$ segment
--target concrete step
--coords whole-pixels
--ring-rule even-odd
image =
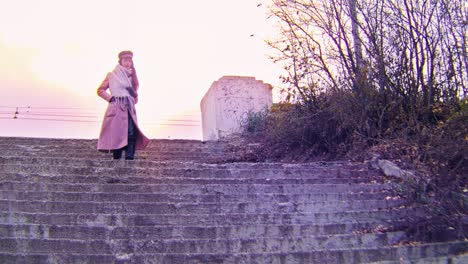
[[[253,193],[240,195],[232,194],[201,194],[197,195],[191,194],[165,193],[167,194],[147,193],[80,193],[76,192],[72,193],[66,192],[31,192],[2,190],[0,193],[0,199],[7,200],[17,200],[67,202],[79,201],[124,202],[161,203],[159,202],[177,203],[189,201],[196,203],[207,203],[244,202],[259,201],[277,203],[291,202],[296,203],[335,201],[355,201],[378,200],[404,200],[388,191],[374,192],[346,193],[317,193],[295,194],[282,194],[278,193],[260,194]]]
[[[3,151],[2,156],[8,156],[12,155],[17,156],[44,157],[55,157],[60,158],[64,157],[102,159],[111,159],[111,155],[107,153],[98,152],[96,148],[97,144],[97,140],[78,140],[32,139],[22,139],[0,138],[0,147]],[[225,144],[218,142],[207,142],[184,140],[151,140],[147,148],[142,151],[137,151],[137,159],[144,160],[178,160],[200,162],[214,162],[221,161],[232,155],[224,156],[224,154],[228,153],[225,149]]]
[[[74,154],[78,155],[95,154],[102,155],[112,153],[109,151],[97,151],[96,146],[92,147],[79,147],[81,148],[71,147],[70,148],[66,145],[60,146],[38,146],[16,145],[10,145],[0,144],[0,148],[1,146],[5,152],[4,156],[20,156],[17,154],[29,154],[32,156],[36,156],[40,157],[40,153],[54,154],[52,153],[63,154]],[[137,153],[153,153],[170,154],[174,153],[181,154],[188,154],[205,153],[209,155],[212,154],[224,154],[222,153],[230,154],[230,152],[221,147],[196,147],[198,146],[190,147],[168,146],[166,147],[148,147],[142,150],[137,150]]]
[[[464,264],[468,263],[468,253],[461,253],[461,255],[449,256],[436,257],[415,259],[411,260],[403,259],[395,261],[379,261],[368,263],[371,264],[400,264],[404,263],[419,264]]]
[[[262,168],[263,169],[303,169],[326,168],[331,169],[339,167],[354,170],[368,170],[368,164],[361,162],[339,161],[317,161],[319,162],[297,163],[267,162],[256,163],[254,162],[239,162],[225,163],[209,164],[210,166],[226,168],[242,168],[246,166],[252,169]],[[22,154],[16,155],[2,155],[0,158],[0,162],[7,163],[28,162],[26,163],[49,162],[55,164],[65,162],[68,164],[72,163],[81,164],[85,161],[85,165],[104,165],[101,163],[105,162],[109,163],[111,161],[101,160],[97,160],[86,158],[71,158],[67,156],[54,157],[50,157],[46,155],[38,156],[26,156]],[[131,162],[133,163],[147,164],[146,161],[135,160]],[[171,161],[165,161],[158,163],[162,166],[165,164],[171,164]],[[108,158],[109,153],[96,152],[102,154]],[[148,151],[148,153],[159,153],[156,151]],[[193,166],[195,164],[185,163],[189,166]],[[150,164],[155,164],[155,162],[151,162]],[[173,162],[177,164],[181,162]],[[95,153],[93,150],[91,153]],[[140,151],[144,153],[146,151]],[[186,151],[189,153],[192,151]],[[206,166],[205,164],[200,166]]]
[[[54,143],[61,142],[67,144],[75,144],[80,145],[84,142],[90,142],[93,144],[97,144],[97,139],[78,139],[52,138],[18,137],[2,137],[1,140],[5,142],[39,142],[42,144],[49,143],[47,142]],[[190,144],[195,143],[209,144],[222,143],[226,141],[203,141],[191,139],[150,139],[150,143],[162,143],[160,144],[167,143],[169,144],[178,143]]]
[[[0,160],[0,164],[12,164],[16,165],[29,164],[36,164],[59,165],[71,166],[110,167],[132,167],[130,168],[141,167],[172,168],[197,168],[226,169],[263,170],[267,169],[276,170],[283,170],[291,172],[305,170],[318,170],[322,171],[333,170],[337,171],[342,170],[342,173],[346,173],[347,170],[354,171],[359,171],[359,173],[368,173],[369,171],[367,163],[339,161],[331,162],[293,163],[255,163],[245,162],[214,164],[201,164],[189,162],[171,161],[162,161],[164,162],[135,160],[130,162],[102,160],[95,160],[87,158],[71,158],[62,156],[58,158],[54,158],[46,156],[42,157],[12,156],[1,155]]]
[[[285,177],[276,176],[271,178],[242,176],[240,175],[237,177],[229,175],[230,176],[208,175],[206,178],[201,175],[190,175],[152,176],[138,176],[114,175],[108,174],[108,176],[65,175],[53,175],[51,176],[35,174],[14,173],[5,173],[1,179],[5,181],[30,182],[57,183],[68,183],[72,184],[77,183],[103,183],[148,184],[198,184],[202,185],[209,184],[268,184],[273,185],[296,184],[359,184],[378,183],[375,180],[367,178],[339,178],[327,177],[321,178],[317,177],[307,178],[297,178],[294,176],[290,177],[284,176]]]
[[[229,158],[223,154],[208,154],[204,155],[200,153],[195,154],[163,153],[158,153],[146,152],[140,153],[138,150],[135,155],[135,161],[181,161],[199,163],[219,163]],[[65,156],[75,159],[89,159],[105,161],[113,161],[112,154],[108,153],[85,153],[81,154],[65,153],[46,153],[42,152],[38,153],[29,152],[21,154],[22,156],[31,158],[38,157],[61,158]],[[16,156],[19,152],[15,152]],[[123,161],[123,158],[120,160]]]
[[[97,151],[97,140],[78,140],[58,141],[36,140],[14,141],[7,142],[4,138],[0,138],[0,145],[1,149],[10,150],[38,152],[58,151],[67,151],[71,152],[75,150],[79,151],[82,150],[92,150]],[[195,150],[224,151],[227,145],[220,142],[207,142],[195,141],[173,140],[150,140],[149,144],[145,150],[156,151],[188,151]]]
[[[263,201],[255,201],[239,203],[194,203],[189,201],[177,203],[169,203],[165,202],[159,203],[112,202],[102,202],[98,201],[88,202],[58,202],[36,201],[0,200],[0,211],[11,212],[24,212],[33,213],[38,212],[61,213],[78,213],[89,214],[93,213],[114,214],[190,214],[194,215],[201,214],[238,214],[236,213],[251,214],[278,213],[284,214],[289,213],[304,213],[345,212],[363,210],[376,210],[400,207],[405,205],[405,201],[381,200],[320,202],[312,201],[304,203],[280,202],[273,202],[267,203]]]
[[[451,243],[435,243],[419,245],[386,247],[378,248],[374,247],[354,249],[321,250],[302,252],[266,253],[259,252],[255,253],[233,254],[228,253],[220,254],[177,254],[173,253],[167,254],[128,254],[124,253],[102,254],[99,253],[87,255],[79,254],[66,254],[60,253],[48,254],[0,253],[0,262],[5,263],[132,263],[171,264],[220,263],[228,264],[237,263],[268,263],[275,264],[286,263],[290,264],[303,263],[324,263],[331,264],[354,263],[370,263],[378,261],[402,261],[399,263],[412,263],[422,258],[435,258],[447,256],[451,259],[456,258],[460,255],[466,254],[467,242],[455,242]]]
[[[318,169],[327,170],[334,169],[359,170],[365,172],[368,170],[367,163],[339,161],[335,162],[320,162],[292,164],[284,163],[257,163],[245,162],[214,164],[193,164],[189,162],[174,162],[168,161],[160,162],[135,160],[128,163],[133,167],[137,166],[150,167],[175,167],[171,164],[175,164],[179,167],[200,167],[235,169],[276,169],[291,170]],[[59,157],[42,156],[32,157],[21,155],[2,155],[0,158],[0,164],[39,164],[77,166],[92,166],[101,167],[110,166],[114,167],[117,166],[124,167],[126,163],[118,163],[107,160],[96,160],[88,158],[73,158],[61,156]]]
[[[254,180],[294,179],[321,180],[326,180],[333,178],[343,181],[356,182],[361,182],[366,181],[371,182],[384,182],[384,177],[376,177],[376,175],[362,174],[358,172],[349,171],[348,173],[341,173],[335,170],[298,170],[294,171],[266,169],[262,170],[240,169],[223,169],[201,168],[181,168],[175,167],[169,168],[147,167],[88,167],[54,166],[42,165],[38,164],[34,165],[10,165],[0,164],[0,169],[6,175],[13,175],[17,177],[38,176],[81,176],[85,178],[102,177],[112,177],[117,178],[132,177],[149,178],[153,177],[162,178],[170,177],[185,178],[248,178]]]
[[[344,193],[342,194],[365,192],[378,192],[387,190],[391,190],[392,184],[285,184],[281,185],[273,184],[260,184],[240,183],[225,185],[227,184],[207,184],[203,185],[197,184],[140,184],[108,183],[104,184],[96,183],[84,183],[76,184],[58,183],[36,182],[2,181],[0,184],[0,190],[20,191],[31,192],[74,192],[97,193],[155,193],[160,194],[171,193],[175,193],[183,195],[188,194],[196,195],[205,194],[217,194],[232,195],[236,194],[240,195],[247,194],[292,194],[315,193],[319,194],[324,193]]]
[[[312,178],[323,178],[329,176],[339,178],[366,178],[381,179],[380,172],[369,170],[367,164],[342,162],[338,163],[281,164],[275,163],[242,163],[220,164],[208,164],[179,161],[146,161],[142,160],[130,161],[97,160],[87,159],[57,158],[13,157],[0,157],[0,168],[5,172],[28,174],[34,173],[39,174],[84,174],[88,176],[93,175],[106,173],[119,174],[127,174],[147,176],[148,175],[175,175],[182,176],[189,175],[192,177],[236,177],[243,176],[267,178],[293,176]]]
[[[10,150],[4,150],[3,156],[8,157],[10,156],[14,157],[20,155],[24,157],[35,158],[37,157],[60,158],[66,157],[75,158],[99,160],[112,160],[112,153],[100,152],[96,150],[84,150],[71,152],[68,150],[47,150],[50,152],[44,151],[30,151],[20,152],[11,148]],[[191,158],[207,159],[208,158],[218,158],[220,157],[227,158],[229,154],[222,152],[215,152],[207,150],[199,151],[190,150],[184,151],[175,151],[153,150],[148,150],[137,150],[135,153],[136,157],[140,158],[141,160],[152,159],[156,160],[161,159],[165,160],[172,159],[178,160],[183,159],[189,160]]]
[[[78,225],[16,224],[0,224],[0,237],[5,238],[53,239],[79,239],[84,240],[111,239],[135,239],[139,240],[155,238],[162,239],[239,239],[300,237],[304,238],[318,236],[348,234],[363,234],[387,232],[390,230],[398,230],[404,228],[405,224],[401,222],[383,223],[349,223],[312,225],[267,225],[255,224],[251,225],[219,226],[142,226],[118,227]]]
[[[141,169],[134,172],[118,170],[82,169],[56,169],[56,172],[47,172],[43,170],[38,172],[34,172],[34,168],[23,169],[19,168],[15,173],[13,167],[11,170],[3,172],[3,181],[9,181],[32,182],[71,183],[125,183],[129,184],[134,183],[146,184],[175,183],[173,184],[182,183],[219,184],[223,183],[228,184],[267,184],[271,185],[275,184],[279,185],[288,184],[348,184],[352,185],[363,184],[381,184],[388,182],[381,178],[377,179],[372,177],[339,177],[325,174],[319,175],[285,175],[281,173],[262,176],[262,171],[256,174],[252,171],[217,171],[213,170],[204,172],[195,170],[166,169],[162,170]],[[86,171],[96,171],[88,174]]]
[[[275,225],[301,225],[320,224],[357,223],[363,222],[370,223],[390,223],[396,219],[405,219],[408,217],[419,217],[424,214],[422,210],[415,208],[399,208],[395,209],[389,209],[375,210],[321,213],[281,213],[245,214],[241,213],[227,214],[149,214],[128,214],[122,213],[118,214],[88,213],[90,214],[76,213],[50,213],[46,212],[38,213],[14,212],[0,212],[0,223],[9,224],[38,224],[61,225],[76,225],[103,226],[141,226],[170,225],[174,226],[187,225],[193,226],[206,225],[212,226],[217,225],[250,225],[254,224]]]
[[[193,254],[228,253],[232,254],[247,253],[255,253],[259,252],[266,253],[297,252],[304,252],[316,250],[348,248],[384,247],[393,245],[403,241],[406,237],[403,232],[391,232],[379,234],[368,234],[324,236],[281,238],[224,239],[168,239],[168,240],[157,237],[142,240],[134,239],[90,240],[52,239],[26,239],[18,238],[14,239],[4,238],[0,238],[0,252],[5,253],[56,253],[95,254],[111,254],[115,252],[131,254],[144,254],[165,253],[172,254],[176,253]]]

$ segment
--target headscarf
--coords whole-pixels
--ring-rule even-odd
[[[133,63],[132,62],[132,66],[131,83],[133,88],[135,92],[137,91],[139,87],[139,83],[136,71]],[[133,59],[133,52],[129,50],[123,50],[125,51],[121,51],[118,55],[119,60],[119,64],[121,63],[121,59],[125,57],[129,57],[129,58]]]

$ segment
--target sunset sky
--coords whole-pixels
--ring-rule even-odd
[[[181,0],[177,1],[145,0],[128,1],[116,0],[20,0],[10,1],[0,0],[0,87],[2,94],[0,105],[0,136],[54,137],[65,138],[97,138],[105,108],[107,103],[96,95],[96,89],[106,75],[116,65],[118,51],[130,49],[134,52],[134,61],[140,80],[139,101],[137,109],[140,126],[149,138],[180,138],[201,139],[201,119],[199,107],[200,101],[213,82],[225,75],[253,76],[274,86],[278,84],[279,67],[273,64],[268,57],[269,50],[263,41],[274,34],[274,27],[266,14],[267,0]]]

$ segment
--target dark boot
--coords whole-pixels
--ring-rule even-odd
[[[113,159],[116,160],[120,159],[121,158],[123,149],[115,149],[117,150],[113,150]]]
[[[128,113],[128,144],[125,149],[125,159],[128,160],[134,160],[135,149],[136,139],[136,130],[135,125],[132,118],[130,113]]]
[[[136,142],[135,138],[130,139],[129,137],[128,141],[128,145],[126,146],[125,157],[126,160],[134,160],[135,148],[135,142]]]

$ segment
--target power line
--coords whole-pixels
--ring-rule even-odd
[[[97,122],[98,121],[84,120],[76,120],[58,119],[40,118],[23,118],[25,117],[17,118],[8,118],[0,117],[0,119],[7,119],[12,120],[10,119],[25,120],[29,120],[46,121],[52,121],[75,122],[85,122],[89,123],[93,122]]]
[[[36,114],[32,113],[22,114],[20,113],[19,115],[35,116],[46,117],[65,117],[84,118],[97,118],[101,119],[101,117],[99,116],[94,116],[76,115],[71,115],[51,114],[45,114],[47,115],[41,114]],[[176,119],[158,119],[161,121],[191,123],[199,123],[202,121],[200,120],[196,120]],[[21,117],[17,115],[17,119],[25,119],[28,117]],[[0,113],[0,114],[7,115],[5,114],[11,115],[15,113]],[[36,118],[27,118],[31,120]],[[96,120],[94,121],[98,121],[100,120]]]
[[[101,119],[101,116],[97,116],[77,115],[57,114],[52,114],[32,113],[17,113],[16,115],[17,119],[25,119],[32,120],[36,119],[39,120],[39,118],[34,118],[22,117],[22,115],[29,116],[50,117],[63,117],[84,118],[97,118]],[[175,122],[196,123],[200,123],[201,121],[202,120],[188,119],[158,119],[161,121]],[[15,115],[15,113],[9,112],[0,112],[0,115]],[[96,120],[94,121],[98,121],[100,120]]]
[[[18,106],[0,105],[0,108],[12,109],[5,111],[0,111],[0,115],[4,115],[0,119],[5,120],[45,121],[60,122],[92,123],[100,123],[104,115],[101,108],[99,113],[95,111],[91,112],[89,111],[85,112],[79,111],[85,109],[98,109],[96,108],[74,107],[45,107],[23,106]],[[162,126],[185,127],[199,127],[202,120],[190,118],[194,116],[200,117],[200,115],[188,114],[176,115],[182,117],[189,117],[180,119],[162,118],[159,119],[160,123],[145,123],[147,122],[140,123],[144,126]],[[196,111],[183,111],[186,113],[193,113]],[[37,109],[44,110],[42,111],[34,111]],[[5,115],[9,115],[12,117],[5,117]]]
[[[182,122],[200,122],[200,120],[191,120],[175,119],[159,119],[162,121],[167,121]]]
[[[0,119],[7,120],[19,120],[38,121],[42,121],[73,122],[98,123],[102,120],[76,119],[54,118],[47,118],[52,116],[63,117],[69,117],[82,118],[86,116],[68,115],[38,115],[39,117],[24,117],[20,115],[15,115],[12,117],[0,117]],[[197,120],[192,120],[170,119],[160,119],[161,123],[153,123],[155,122],[149,123],[143,122],[142,125],[171,126],[200,126],[201,121]],[[166,123],[168,122],[175,122],[173,123]],[[10,115],[14,113],[8,113]],[[45,118],[39,118],[43,116]],[[183,123],[177,123],[181,121]],[[24,115],[26,114],[21,114]],[[31,115],[33,114],[28,114]]]
[[[75,111],[79,108],[73,109],[71,108],[67,110],[68,109],[54,109],[56,110],[50,109],[53,111],[48,111],[45,109],[43,109],[47,111],[35,111],[37,107],[31,108],[33,107],[2,107],[5,108],[11,108],[11,110],[7,110],[1,111],[0,112],[6,114],[6,113],[27,115],[45,115],[58,116],[62,115],[71,116],[75,116],[86,115],[86,117],[96,117],[101,116],[102,112],[103,111]]]
[[[44,121],[65,122],[69,122],[88,123],[99,123],[99,121],[95,120],[80,120],[62,119],[42,118],[26,118],[20,117],[22,118],[16,118],[15,120],[39,121]],[[140,125],[147,126],[164,126],[185,127],[198,127],[201,125],[195,124],[179,124],[159,123],[143,123]],[[0,119],[7,120],[11,120],[15,118],[12,118],[0,117]]]
[[[72,110],[81,109],[90,109],[99,110],[102,108],[94,107],[51,107],[33,106],[18,106],[4,105],[0,105],[0,108],[19,108],[38,109],[54,109],[61,110],[68,109]]]
[[[201,125],[197,125],[183,124],[168,124],[162,123],[160,124],[155,124],[153,125],[162,126],[172,126],[187,127],[198,127]],[[149,124],[143,124],[145,123],[141,124],[146,126]]]
[[[86,115],[82,115],[64,114],[46,113],[18,113],[22,115],[40,116],[50,116],[67,117],[84,117],[91,118],[96,117],[94,118],[98,118],[101,116]]]
[[[30,108],[30,106],[10,106],[0,105],[0,108],[16,108],[14,109],[19,108]]]

